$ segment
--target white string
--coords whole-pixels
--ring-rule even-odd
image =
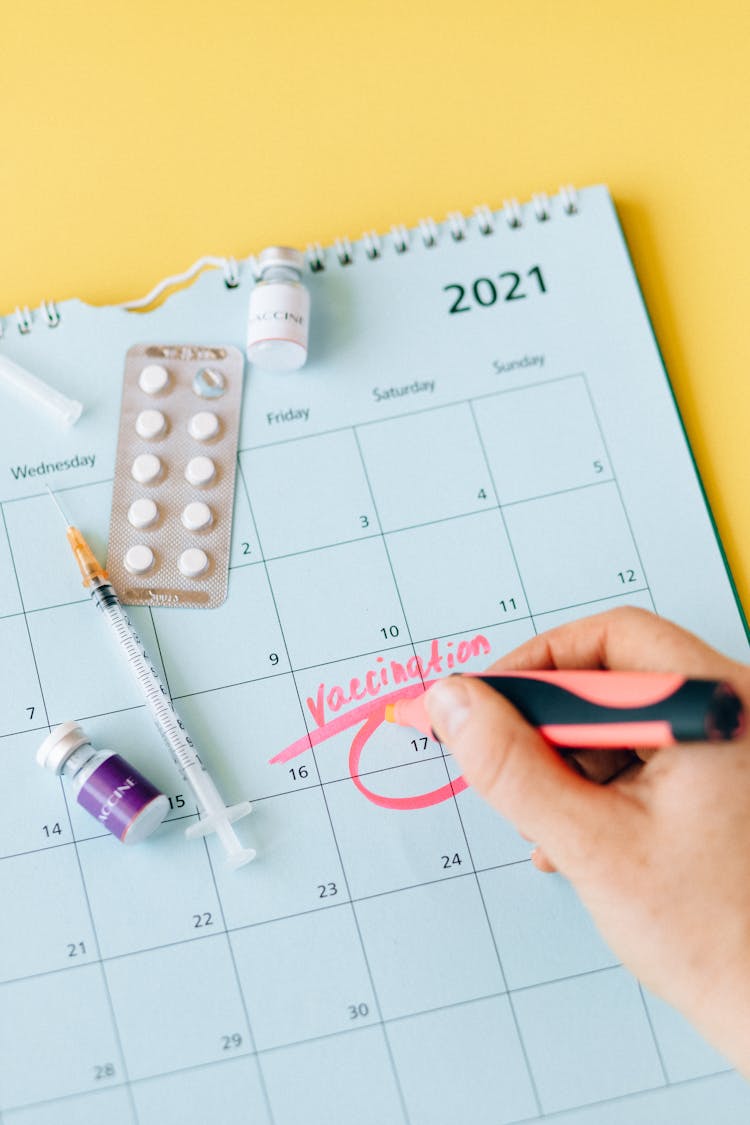
[[[189,281],[204,269],[208,267],[221,268],[225,273],[225,277],[230,285],[236,285],[238,276],[235,260],[212,256],[204,256],[195,261],[189,268],[182,273],[162,279],[151,291],[141,298],[121,303],[115,307],[128,311],[133,311],[150,306],[165,290]]]

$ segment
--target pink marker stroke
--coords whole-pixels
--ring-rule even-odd
[[[408,811],[430,807],[453,797],[468,787],[464,778],[460,777],[426,793],[405,797],[392,797],[379,794],[366,785],[359,774],[360,759],[368,741],[385,720],[385,706],[403,698],[414,698],[436,681],[431,680],[418,685],[411,684],[358,707],[309,732],[270,759],[270,764],[285,763],[334,736],[361,723],[362,727],[355,735],[349,753],[349,770],[352,780],[361,793],[374,804],[391,810]]]

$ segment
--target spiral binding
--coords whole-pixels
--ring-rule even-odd
[[[474,220],[480,236],[489,237],[496,233],[498,218],[512,231],[524,226],[524,213],[518,201],[512,198],[504,201],[498,217],[486,204],[475,207],[470,218],[457,211],[449,212],[442,226],[429,217],[420,220],[412,231],[400,224],[392,226],[389,232],[382,236],[373,231],[364,232],[360,245],[367,261],[376,261],[383,257],[387,244],[399,255],[407,253],[417,239],[427,249],[435,248],[445,233],[455,242],[465,241],[470,235],[470,220]],[[259,277],[257,259],[252,255],[241,265],[232,257],[203,256],[182,273],[165,278],[142,298],[115,306],[130,312],[149,307],[168,289],[192,280],[206,268],[217,268],[222,270],[225,287],[236,289],[247,275],[254,283]],[[36,316],[49,328],[57,328],[62,318],[55,300],[43,300],[38,310],[33,311],[27,306],[17,306],[12,316],[19,334],[26,335],[32,331]],[[338,265],[345,267],[354,264],[356,257],[354,244],[346,236],[335,240],[331,250]],[[305,258],[310,272],[319,273],[329,268],[326,248],[316,242],[307,247]],[[552,220],[552,203],[546,193],[537,193],[531,196],[531,213],[536,221],[541,223]],[[563,215],[572,216],[579,212],[578,194],[571,184],[559,188],[559,199]],[[0,317],[0,339],[5,333],[5,320]]]

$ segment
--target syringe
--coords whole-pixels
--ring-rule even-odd
[[[174,707],[168,691],[123,608],[105,572],[81,533],[69,520],[52,491],[48,489],[66,524],[66,534],[81,573],[85,586],[110,627],[141,691],[156,726],[180,774],[193,791],[201,818],[186,829],[186,836],[192,838],[215,832],[224,848],[229,866],[237,868],[251,861],[257,853],[254,849],[244,848],[231,825],[251,811],[251,803],[246,801],[230,806],[225,805],[214,782],[200,758],[182,720]]]

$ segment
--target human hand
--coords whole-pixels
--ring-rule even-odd
[[[571,881],[611,948],[645,985],[682,1011],[702,1033],[750,1077],[750,733],[730,743],[683,744],[642,755],[612,758],[604,751],[580,752],[574,769],[505,700],[475,678],[453,676],[431,687],[425,701],[435,731],[452,751],[468,782],[527,838],[539,844],[532,858],[541,870],[558,870]],[[645,611],[626,608],[571,623],[534,638],[495,664],[489,671],[578,668],[671,672],[730,681],[750,715],[750,669],[725,657],[680,628]]]

